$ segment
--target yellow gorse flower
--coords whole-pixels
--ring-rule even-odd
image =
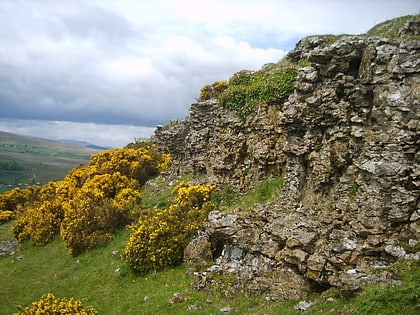
[[[21,241],[30,238],[35,245],[44,245],[58,235],[62,237],[66,246],[70,253],[76,254],[84,250],[99,246],[111,239],[115,229],[125,225],[131,220],[130,211],[142,199],[138,188],[151,177],[156,175],[165,168],[169,166],[170,158],[168,154],[160,154],[152,144],[141,148],[122,148],[111,150],[106,150],[92,156],[88,165],[77,167],[70,171],[62,181],[48,183],[40,187],[30,187],[26,189],[15,189],[0,196],[0,222],[17,217],[12,229],[16,240]]]
[[[174,199],[174,203],[167,208],[162,210],[155,210],[153,215],[147,214],[141,215],[137,223],[131,225],[131,234],[124,251],[123,257],[130,265],[132,269],[142,273],[153,270],[159,270],[178,263],[182,261],[183,253],[185,247],[194,233],[196,233],[203,225],[209,212],[215,206],[209,201],[211,192],[217,187],[213,185],[204,186],[198,185],[190,185],[185,182],[181,182],[173,189]]]
[[[21,312],[12,314],[15,315],[28,315],[51,314],[55,314],[72,315],[76,314],[83,315],[95,315],[99,313],[91,306],[85,307],[81,301],[70,298],[71,299],[63,298],[59,298],[55,297],[52,293],[48,293],[43,295],[40,300],[32,303],[31,306],[23,308],[19,306]]]

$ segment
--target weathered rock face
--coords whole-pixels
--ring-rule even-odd
[[[158,128],[153,140],[161,149],[171,154],[173,161],[172,172],[181,175],[192,173],[198,181],[220,184],[231,184],[240,189],[244,189],[259,180],[272,176],[279,176],[285,163],[285,157],[281,149],[281,131],[279,127],[279,109],[275,106],[261,106],[257,114],[244,121],[232,112],[219,107],[217,100],[210,100],[191,105],[189,116],[183,121],[173,121],[167,126]]]
[[[221,276],[233,280],[229,283],[223,282],[230,292],[263,292],[271,299],[299,298],[305,295],[305,289],[321,290],[334,286],[346,291],[354,291],[364,284],[392,280],[392,274],[385,269],[399,258],[419,259],[420,225],[419,197],[420,193],[419,117],[420,83],[420,39],[412,36],[419,34],[419,23],[412,23],[402,28],[397,39],[361,36],[346,36],[329,45],[322,37],[311,37],[300,41],[288,57],[298,60],[309,59],[311,66],[301,69],[297,78],[295,91],[281,109],[271,107],[261,108],[258,114],[244,121],[217,106],[217,101],[194,104],[189,117],[183,122],[173,122],[168,130],[157,130],[154,141],[173,156],[175,169],[180,173],[193,172],[204,181],[233,184],[242,188],[260,179],[285,173],[285,186],[279,200],[271,204],[257,204],[250,212],[212,213],[202,233],[185,252],[185,259],[197,277],[196,288],[207,289],[221,284]]]

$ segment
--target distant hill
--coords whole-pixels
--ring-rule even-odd
[[[57,141],[65,143],[79,146],[86,147],[99,150],[108,150],[113,148],[109,146],[101,146],[84,141],[75,140],[71,139],[58,139]]]
[[[42,184],[51,181],[61,180],[73,168],[81,164],[87,164],[91,155],[103,150],[103,148],[92,148],[24,135],[19,135],[0,131],[0,193],[1,193],[13,187],[34,184]]]

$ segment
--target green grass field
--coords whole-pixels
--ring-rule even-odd
[[[101,248],[73,258],[67,253],[61,240],[57,239],[43,247],[36,247],[27,242],[23,244],[14,255],[6,258],[0,258],[0,269],[2,277],[2,284],[0,288],[0,314],[11,314],[17,310],[17,305],[28,306],[31,302],[39,299],[43,294],[50,292],[60,297],[72,297],[80,300],[86,305],[92,305],[101,314],[217,314],[222,307],[232,307],[232,314],[250,314],[253,309],[257,315],[260,310],[270,311],[276,304],[266,302],[260,297],[225,299],[219,296],[213,296],[193,290],[189,285],[192,279],[186,276],[184,267],[180,266],[157,273],[153,273],[143,276],[139,276],[132,273],[119,256],[129,235],[126,231],[119,232],[112,242]],[[11,237],[8,223],[2,226],[0,237],[2,239]],[[174,293],[179,293],[188,300],[181,303],[171,303]]]
[[[18,311],[17,305],[29,306],[31,302],[38,300],[45,293],[50,292],[59,297],[71,297],[81,300],[85,306],[91,305],[101,314],[220,314],[220,309],[227,307],[231,309],[230,314],[300,314],[293,308],[299,301],[276,302],[266,301],[260,296],[241,296],[231,299],[196,291],[190,287],[191,278],[185,275],[185,269],[182,265],[162,272],[139,276],[132,273],[120,257],[128,236],[125,230],[116,235],[114,240],[106,246],[73,258],[67,253],[61,240],[57,239],[43,247],[36,247],[25,241],[12,257],[0,258],[0,272],[2,279],[0,290],[0,314],[11,314]],[[374,286],[368,288],[357,298],[343,298],[338,291],[332,290],[323,295],[313,294],[308,300],[315,304],[304,314],[419,314],[420,267],[418,262],[400,264],[406,281],[401,286],[382,289]],[[10,223],[1,226],[0,239],[10,238]],[[187,300],[180,303],[171,303],[174,293],[179,293]],[[417,302],[419,308],[415,308]]]
[[[113,241],[102,247],[74,257],[68,254],[61,239],[57,238],[43,247],[36,247],[26,240],[14,254],[7,257],[0,257],[0,314],[11,314],[18,311],[17,305],[25,307],[38,300],[46,293],[52,293],[59,298],[74,298],[80,300],[86,306],[91,305],[101,314],[154,314],[221,314],[221,309],[230,308],[229,314],[239,315],[284,314],[303,314],[293,309],[299,301],[288,301],[282,302],[266,301],[263,296],[246,296],[240,295],[234,298],[226,298],[220,295],[196,291],[189,286],[193,279],[185,275],[185,267],[182,265],[162,271],[141,276],[134,274],[120,256],[130,235],[127,230],[121,230],[114,237]],[[356,297],[344,297],[337,289],[331,289],[321,294],[311,292],[307,300],[313,304],[304,314],[330,315],[341,314],[393,314],[416,315],[420,313],[420,261],[402,261],[395,267],[402,280],[401,285],[384,287],[372,286],[367,287]],[[241,199],[240,206],[245,209],[255,203],[277,197],[282,180],[278,178],[261,183],[241,198],[236,197],[227,202],[228,189],[216,196],[218,202],[229,208]],[[165,207],[168,203],[171,187],[163,178],[159,177],[152,180],[153,185],[146,185],[142,191],[145,203],[149,206]],[[13,221],[0,225],[0,241],[12,238],[11,226]],[[171,301],[177,292],[186,300],[178,303]]]

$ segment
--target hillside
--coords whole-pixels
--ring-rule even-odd
[[[45,182],[60,180],[73,168],[81,164],[87,164],[90,156],[100,150],[72,145],[56,141],[23,135],[19,135],[0,131],[0,192],[4,191],[13,186],[20,184],[47,183]]]

